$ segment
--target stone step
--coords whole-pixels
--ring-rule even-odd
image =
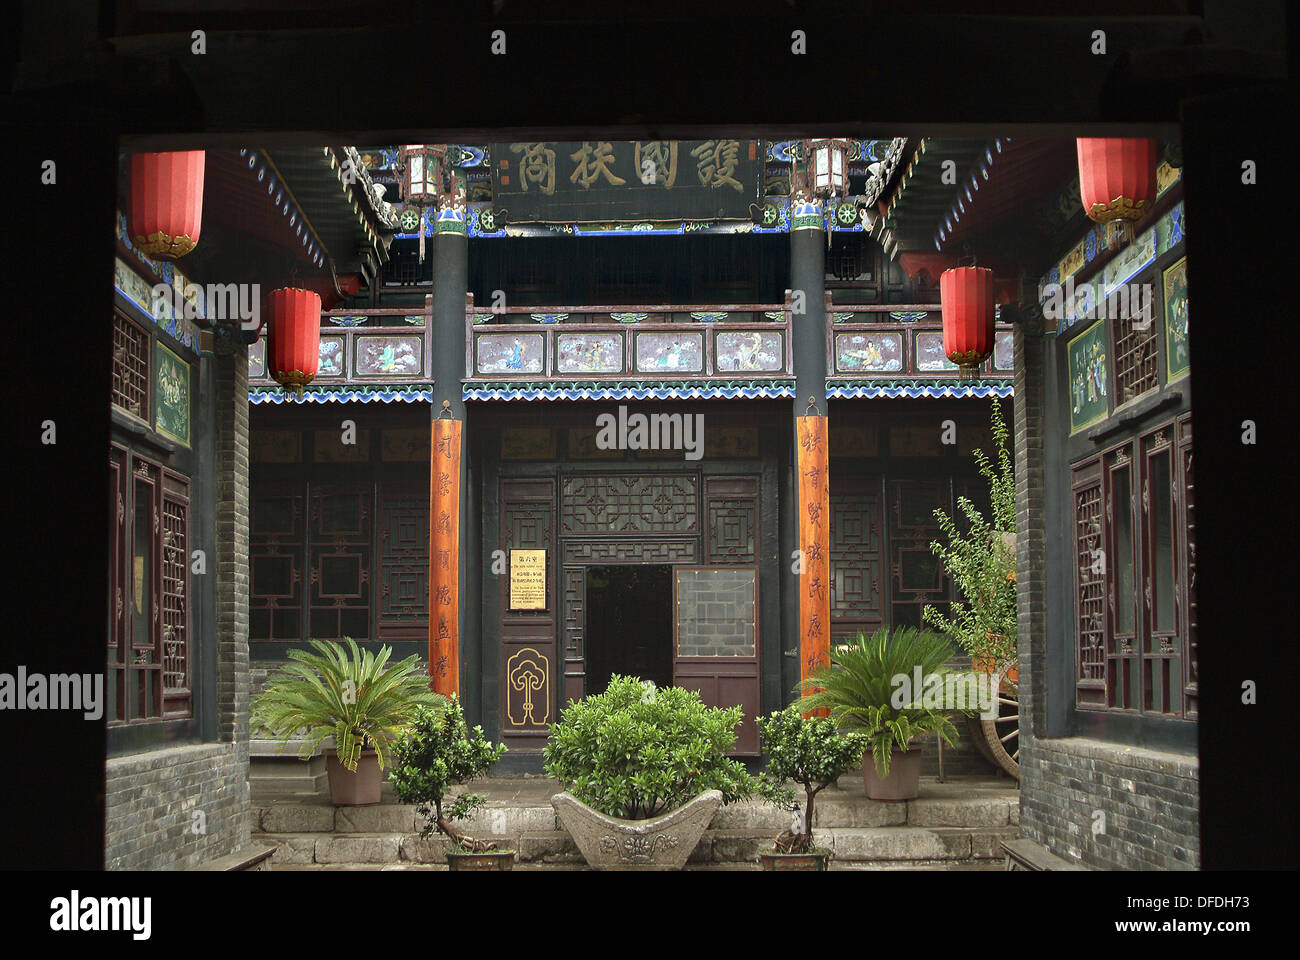
[[[819,798],[814,809],[814,829],[911,827],[932,828],[963,827],[994,827],[1018,824],[1019,800],[1013,791],[999,790],[995,795],[970,797],[923,796],[914,800],[891,803],[844,795]],[[253,807],[253,832],[280,833],[411,833],[423,825],[414,805],[387,803],[364,807],[336,807],[320,799],[307,802],[287,798]],[[550,801],[498,801],[494,799],[457,825],[472,836],[506,837],[560,829]],[[720,808],[711,822],[711,829],[775,836],[790,825],[790,814],[760,801],[745,801]]]
[[[816,830],[817,844],[833,851],[836,863],[872,862],[941,863],[1004,860],[1000,842],[1016,838],[1017,828],[1008,824],[995,827],[849,827]],[[445,863],[450,841],[438,834],[424,839],[417,833],[381,832],[329,833],[311,832],[275,834],[265,833],[253,834],[257,843],[276,845],[275,867],[286,864],[399,863],[428,864]],[[746,830],[708,829],[689,859],[691,863],[753,863],[760,853],[770,850],[775,833]],[[515,849],[519,863],[582,863],[582,857],[567,832],[560,830],[545,830],[494,837],[502,849]]]
[[[980,871],[1004,871],[1002,862],[973,862],[969,863],[936,861],[857,863],[832,861],[829,866],[830,871],[957,871],[961,872]],[[311,864],[285,864],[277,866],[275,870],[286,872],[327,871],[447,871],[446,864],[395,863],[391,864],[353,863]],[[516,862],[512,871],[587,871],[591,869],[584,863]],[[758,871],[762,868],[756,863],[688,863],[684,869],[691,872],[746,871]]]

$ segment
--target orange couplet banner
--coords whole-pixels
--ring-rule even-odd
[[[829,494],[827,421],[826,417],[810,416],[796,419],[798,476],[799,544],[803,571],[800,577],[800,645],[801,679],[820,667],[829,664],[830,631],[829,553]]]
[[[435,419],[432,423],[430,492],[429,571],[429,663],[433,691],[445,695],[459,692],[459,567],[459,488],[462,435],[462,422],[450,419]]]

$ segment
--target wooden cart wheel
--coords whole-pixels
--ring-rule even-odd
[[[987,743],[982,724],[982,719],[979,713],[966,717],[970,741],[974,746],[981,757],[994,766],[1000,768]]]
[[[981,725],[986,743],[996,764],[1010,775],[1019,779],[1018,754],[1019,708],[1018,683],[1007,679],[1008,672],[1017,666],[1017,660],[1012,658],[1001,665],[993,677],[992,687],[997,693],[997,717],[981,717]]]

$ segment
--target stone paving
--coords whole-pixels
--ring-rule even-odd
[[[1000,840],[1014,838],[1018,832],[1019,800],[1016,783],[1001,778],[923,778],[918,799],[890,804],[865,798],[861,776],[847,775],[817,796],[815,828],[819,845],[835,851],[831,869],[904,869],[981,870],[1002,868]],[[445,870],[446,837],[421,838],[415,806],[393,803],[390,786],[385,782],[383,803],[368,807],[334,807],[326,798],[313,796],[253,801],[253,841],[276,844],[273,870]],[[489,802],[461,825],[469,835],[500,840],[517,851],[516,870],[588,869],[569,836],[559,825],[549,799],[561,790],[557,782],[543,777],[489,778],[472,783],[472,790],[487,797]],[[757,800],[720,808],[688,862],[686,870],[757,869],[756,858],[789,823],[789,815]]]

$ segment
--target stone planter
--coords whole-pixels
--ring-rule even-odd
[[[515,850],[491,851],[475,853],[448,851],[446,855],[449,871],[511,871],[515,861]]]
[[[332,803],[336,805],[372,805],[380,803],[381,795],[382,776],[376,752],[368,748],[361,752],[355,773],[348,771],[338,759],[336,749],[325,750]]]
[[[864,752],[862,764],[865,792],[869,799],[883,801],[902,801],[916,798],[919,793],[919,783],[921,764],[921,747],[917,746],[904,751],[894,750],[891,755],[889,776],[881,778],[875,767],[873,754],[869,748]]]
[[[683,867],[722,802],[722,793],[716,789],[702,793],[681,807],[649,820],[625,820],[608,816],[591,808],[566,791],[552,797],[552,804],[563,827],[569,834],[589,865],[598,870],[677,870]]]
[[[827,871],[830,857],[828,852],[816,852],[801,854],[772,852],[759,854],[759,861],[764,871]]]

